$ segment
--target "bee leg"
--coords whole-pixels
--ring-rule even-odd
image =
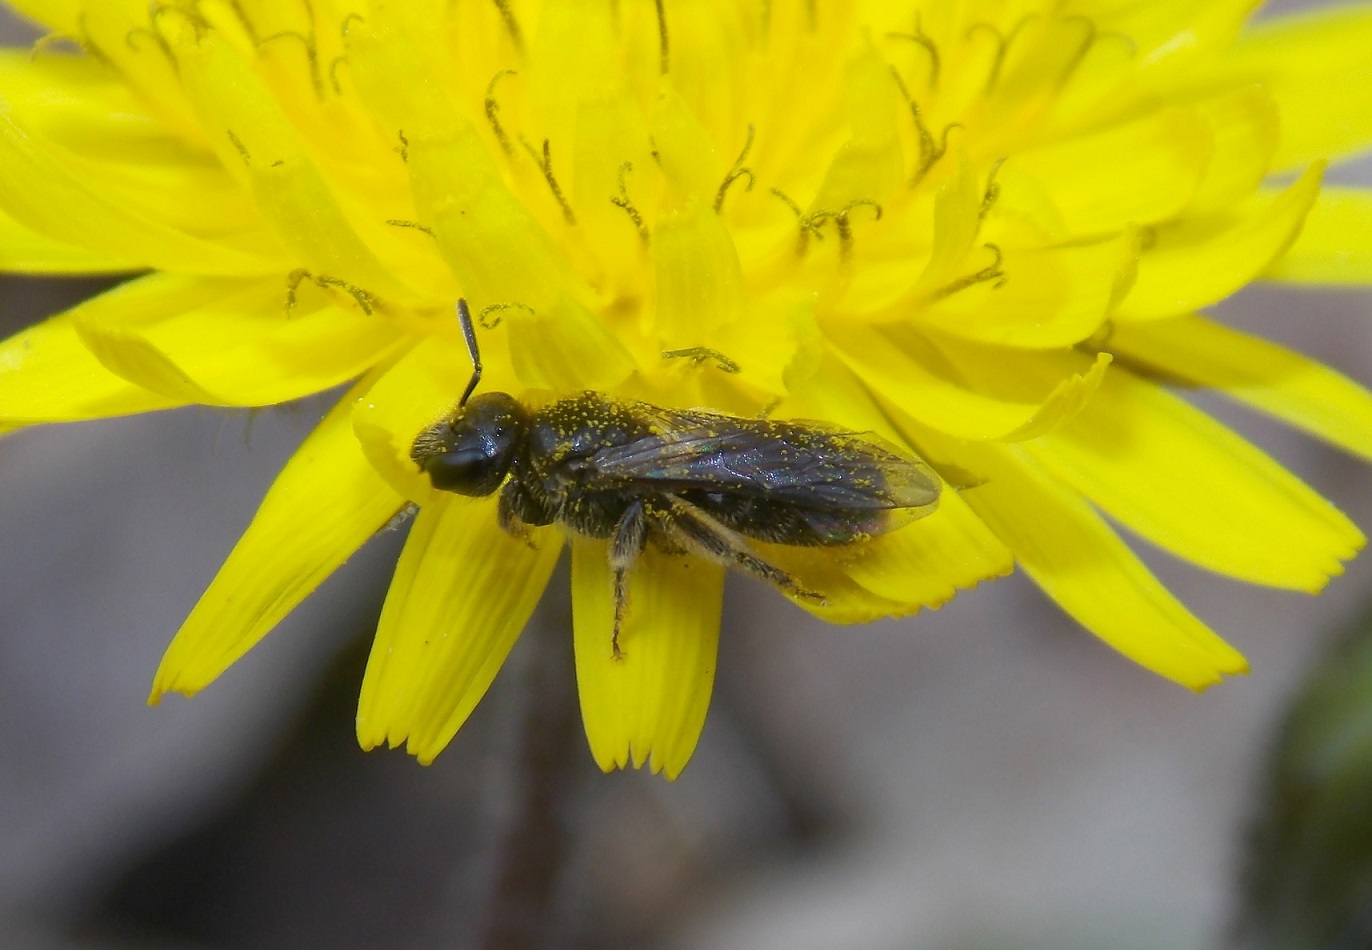
[[[624,655],[619,646],[619,639],[628,599],[628,573],[642,552],[647,540],[648,523],[646,510],[642,500],[637,500],[628,506],[616,525],[609,544],[609,564],[613,574],[614,588],[614,617],[611,643],[613,660],[621,660]]]
[[[704,556],[723,564],[735,567],[793,596],[820,601],[824,600],[822,595],[804,588],[788,573],[757,556],[748,546],[743,537],[696,507],[677,497],[667,496],[666,509],[659,521],[660,529],[668,538],[676,541]]]
[[[518,539],[522,540],[531,548],[537,548],[528,529],[532,525],[541,525],[550,523],[552,519],[544,517],[541,509],[534,500],[530,498],[519,481],[512,479],[503,488],[498,499],[497,516],[499,525],[505,532]]]

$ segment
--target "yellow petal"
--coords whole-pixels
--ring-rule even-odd
[[[1372,283],[1372,190],[1328,186],[1323,188],[1306,218],[1299,235],[1290,249],[1263,274],[1264,278],[1299,284],[1330,284],[1363,285]]]
[[[53,240],[84,247],[102,255],[134,258],[140,266],[206,274],[245,275],[274,271],[280,267],[271,254],[235,248],[194,237],[117,204],[82,178],[80,172],[45,140],[26,129],[17,121],[12,104],[0,99],[0,164],[6,171],[0,178],[0,208],[26,227]]]
[[[11,106],[17,123],[48,143],[83,184],[126,211],[184,233],[213,241],[230,241],[236,247],[264,254],[275,245],[252,201],[248,201],[237,181],[199,143],[186,141],[165,124],[107,63],[95,58],[49,55],[32,56],[25,50],[0,50],[0,98]]]
[[[623,656],[614,660],[611,647],[614,607],[606,541],[574,537],[572,541],[573,606],[577,676],[584,723],[594,758],[603,770],[646,764],[674,779],[691,758],[704,723],[715,674],[722,600],[724,568],[697,558],[663,554],[650,545],[631,573],[627,613],[619,640]]]
[[[448,495],[421,510],[406,541],[383,611],[363,682],[357,717],[358,740],[365,750],[387,742],[392,749],[405,741],[408,751],[427,765],[447,744],[487,690],[534,609],[562,548],[555,528],[531,529],[528,541],[513,538],[497,527],[495,498],[469,499]]]
[[[699,338],[701,334],[743,319],[747,296],[737,252],[728,230],[710,205],[696,200],[680,211],[670,212],[660,218],[654,233],[654,260],[657,294],[657,334],[670,345]]]
[[[975,440],[991,439],[1013,441],[1037,437],[1071,418],[1082,407],[1103,378],[1109,358],[1089,363],[1074,356],[1041,360],[1011,350],[943,343],[925,338],[908,329],[894,327],[877,329],[853,326],[837,337],[835,351],[852,372],[884,401],[896,406],[923,424],[956,437]],[[1023,379],[1023,366],[1033,358],[1036,370],[1049,361],[1062,375],[1034,381],[1034,392],[1001,393],[968,380],[960,370],[968,363],[992,377]]]
[[[700,121],[668,80],[664,81],[662,91],[651,113],[651,138],[655,151],[655,160],[661,168],[671,192],[669,207],[680,208],[692,202],[699,204],[713,200],[727,168],[727,159],[720,155]]]
[[[196,34],[187,29],[176,47],[182,82],[207,128],[225,129],[213,142],[224,163],[243,169],[260,210],[283,247],[312,274],[346,282],[351,291],[395,301],[419,301],[426,295],[399,282],[394,271],[381,263],[340,206],[322,173],[307,153],[303,142],[262,80],[217,33]],[[371,227],[384,227],[381,222],[372,221]]]
[[[1227,74],[1261,81],[1275,98],[1281,118],[1281,141],[1274,159],[1274,170],[1288,169],[1348,155],[1372,145],[1372,98],[1361,93],[1372,85],[1372,12],[1363,4],[1350,4],[1257,21],[1242,37],[1220,67]]]
[[[1245,286],[1281,257],[1298,232],[1319,191],[1323,167],[1315,166],[1282,193],[1224,218],[1189,220],[1157,229],[1155,243],[1139,257],[1137,279],[1115,314],[1122,321],[1157,319],[1178,316],[1214,303]]]
[[[935,196],[933,215],[933,238],[929,258],[910,292],[911,297],[937,294],[965,275],[976,271],[985,264],[969,267],[980,226],[980,213],[984,192],[983,185],[977,170],[962,153],[954,151],[954,172],[940,187]]]
[[[969,505],[1013,551],[1020,567],[1071,616],[1124,655],[1147,668],[1194,690],[1219,682],[1222,675],[1247,672],[1246,660],[1184,608],[1133,554],[1089,504],[1025,456],[1021,447],[986,446],[964,447],[959,458],[986,480],[964,494]]]
[[[1180,557],[1230,576],[1268,585],[1317,592],[1365,542],[1360,531],[1340,512],[1272,459],[1210,417],[1154,385],[1123,371],[1110,374],[1087,406],[1072,422],[1034,442],[1020,443],[1028,454],[1126,526]]]
[[[1117,326],[1108,345],[1131,365],[1140,365],[1167,378],[1216,389],[1223,395],[1249,405],[1367,459],[1372,459],[1372,392],[1360,384],[1310,358],[1259,337],[1237,331],[1196,315],[1172,320]]]
[[[908,107],[901,98],[889,64],[871,48],[865,48],[847,65],[843,86],[845,111],[852,137],[834,154],[809,211],[845,209],[857,201],[881,203],[906,179],[905,164],[896,120]]]
[[[114,252],[93,250],[42,235],[22,225],[6,214],[0,213],[0,270],[12,273],[51,275],[85,275],[129,272],[141,269],[135,258]]]
[[[326,294],[305,294],[287,314],[285,287],[276,280],[263,282],[204,306],[189,309],[159,321],[142,320],[132,328],[84,310],[75,319],[80,338],[106,368],[134,384],[175,401],[217,405],[261,406],[283,402],[330,388],[355,377],[386,359],[399,343],[399,333],[379,317],[330,303]]]
[[[1169,106],[1136,120],[1092,134],[1024,152],[1007,160],[1034,177],[1057,198],[1061,217],[1075,235],[1113,233],[1131,224],[1169,220],[1189,204],[1195,196],[1212,153],[1213,137],[1206,121],[1193,111]]]
[[[603,320],[570,297],[564,294],[535,313],[521,307],[505,310],[502,320],[508,328],[510,353],[516,374],[524,387],[566,392],[584,389],[610,390],[616,388],[634,371],[636,364],[623,345]]]
[[[1135,57],[1147,70],[1159,72],[1191,69],[1196,60],[1228,47],[1262,0],[1210,0],[1202,5],[1163,2],[1146,3],[1126,2],[1110,4],[1103,12],[1098,27],[1101,31],[1115,30],[1128,37],[1136,48]]]
[[[1226,212],[1234,203],[1250,196],[1266,176],[1280,139],[1281,118],[1269,91],[1259,83],[1224,91],[1191,104],[1208,124],[1214,139],[1214,151],[1188,211],[1192,214],[1210,214]]]
[[[433,229],[442,256],[477,314],[489,306],[524,306],[536,313],[548,310],[566,294],[581,302],[596,299],[571,268],[567,258],[525,205],[509,190],[479,134],[466,123],[433,138],[410,137],[407,163],[420,222]]]
[[[155,274],[126,282],[70,311],[27,329],[0,344],[0,422],[10,425],[98,418],[153,410],[180,404],[180,400],[139,388],[106,369],[83,343],[77,331],[78,320],[95,320],[112,325],[133,325],[167,318],[224,298],[245,286],[239,281]]]
[[[980,281],[933,300],[918,314],[919,323],[950,335],[980,342],[1038,349],[1051,349],[1072,345],[1094,334],[1130,287],[1139,255],[1139,237],[1133,229],[1127,229],[1121,234],[1106,240],[1056,247],[1020,248],[1004,247],[996,259],[1003,273],[999,278]]]
[[[361,456],[350,428],[351,399],[371,384],[365,379],[327,415],[279,474],[246,531],[170,645],[155,676],[149,701],[155,703],[168,692],[190,695],[203,688],[249,650],[392,517],[404,501],[381,480]]]

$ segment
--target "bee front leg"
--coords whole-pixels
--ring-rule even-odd
[[[507,533],[514,537],[522,540],[532,548],[536,548],[529,531],[529,527],[550,524],[552,520],[529,494],[518,479],[510,479],[501,491],[498,501],[497,515],[499,526]]]
[[[628,600],[628,574],[642,552],[647,540],[648,519],[644,504],[641,499],[630,504],[621,516],[611,537],[609,548],[609,564],[613,575],[614,587],[614,618],[611,644],[613,660],[622,660],[624,655],[619,646],[619,640]]]

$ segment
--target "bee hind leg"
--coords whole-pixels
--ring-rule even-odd
[[[699,554],[727,566],[735,567],[793,596],[810,600],[823,601],[823,595],[805,588],[787,572],[761,558],[750,549],[743,537],[696,507],[679,498],[671,497],[666,501],[666,510],[658,520],[659,527],[666,537]]]
[[[609,563],[613,577],[614,589],[614,616],[611,642],[612,658],[621,661],[625,655],[618,644],[628,601],[628,574],[642,552],[647,541],[648,521],[646,509],[642,500],[636,500],[624,511],[616,525],[609,544]]]

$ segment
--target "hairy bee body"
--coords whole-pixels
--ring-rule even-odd
[[[626,601],[628,573],[648,543],[671,552],[690,552],[741,570],[799,597],[821,598],[823,594],[803,589],[787,572],[756,554],[749,540],[801,547],[847,545],[887,532],[936,509],[942,483],[925,462],[868,433],[853,432],[814,422],[740,418],[701,410],[676,410],[585,391],[532,410],[504,391],[471,396],[481,374],[470,315],[461,301],[458,312],[473,355],[474,375],[456,410],[419,432],[409,453],[436,488],[474,497],[498,492],[500,526],[519,537],[531,526],[557,524],[584,536],[607,539],[615,589],[614,655],[619,657],[618,636]]]

